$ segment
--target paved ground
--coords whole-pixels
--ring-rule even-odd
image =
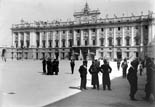
[[[125,106],[132,107],[137,107],[154,106],[154,104],[146,102],[141,100],[142,96],[144,96],[144,92],[143,92],[145,76],[140,77],[139,88],[139,90],[137,94],[137,98],[141,101],[133,102],[131,102],[128,97],[128,94],[129,88],[127,80],[120,77],[121,75],[121,71],[117,71],[116,68],[116,63],[110,63],[113,67],[113,71],[111,75],[112,83],[112,91],[94,90],[91,89],[91,78],[89,74],[88,75],[88,80],[87,87],[88,85],[88,90],[80,92],[79,88],[79,84],[80,80],[78,70],[79,66],[83,62],[77,61],[76,64],[75,69],[75,73],[72,75],[70,71],[69,61],[61,61],[60,64],[60,72],[58,76],[55,75],[53,76],[42,75],[42,68],[41,61],[35,61],[31,60],[27,61],[18,61],[14,60],[16,61],[10,61],[4,62],[0,61],[0,73],[1,79],[0,84],[0,101],[1,107],[42,107],[40,106],[50,107],[101,107],[99,106],[106,107],[127,107]],[[101,82],[101,73],[99,76]]]

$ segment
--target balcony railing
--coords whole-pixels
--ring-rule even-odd
[[[77,23],[76,21],[68,21],[64,22],[60,21],[46,22],[40,21],[36,22],[36,21],[33,23],[28,23],[16,24],[12,25],[12,29],[28,28],[46,28],[57,27],[61,27],[74,25],[87,24],[101,24],[99,23],[108,24],[113,23],[128,22],[143,21],[148,20],[150,18],[149,15],[144,15],[140,16],[134,16],[126,17],[110,18],[101,19],[93,20],[91,19],[86,21],[82,20],[79,20],[81,21]]]

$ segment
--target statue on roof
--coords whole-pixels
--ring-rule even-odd
[[[90,9],[87,2],[86,2],[85,6],[83,10],[85,14],[89,14],[87,13],[91,10]]]

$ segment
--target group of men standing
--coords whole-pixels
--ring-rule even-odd
[[[93,84],[93,89],[96,89],[96,87],[99,91],[99,80],[98,73],[101,72],[102,74],[102,80],[103,86],[103,90],[106,90],[106,85],[108,88],[108,90],[111,90],[111,84],[110,80],[109,73],[111,73],[112,70],[108,62],[106,61],[108,60],[104,60],[104,64],[100,66],[100,62],[98,60],[94,60],[93,62],[92,60],[92,63],[89,69],[89,73],[90,73],[92,78],[91,81],[92,86]],[[83,64],[80,66],[79,71],[81,79],[81,83],[80,88],[81,90],[86,89],[88,88],[86,88],[87,76],[87,61],[83,61]]]
[[[53,74],[58,75],[59,69],[59,61],[56,59],[53,60],[53,62],[51,58],[46,59],[44,57],[42,61],[43,69],[43,74],[51,75],[55,75]]]
[[[123,78],[125,78],[126,77],[126,73],[127,71],[128,72],[127,74],[127,79],[129,83],[130,87],[130,93],[129,95],[131,100],[136,101],[137,99],[136,100],[135,95],[138,89],[138,79],[137,72],[140,72],[140,76],[142,75],[143,69],[144,68],[146,68],[146,80],[145,91],[145,95],[144,99],[147,100],[149,100],[151,93],[155,98],[155,81],[154,83],[155,75],[155,65],[152,59],[148,57],[147,56],[144,60],[136,58],[135,59],[131,61],[130,66],[128,70],[128,71],[127,70],[128,64],[126,60],[124,60],[122,64],[123,74]]]

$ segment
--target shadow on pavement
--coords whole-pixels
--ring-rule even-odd
[[[155,104],[153,102],[152,104],[143,100],[142,101],[142,97],[146,94],[144,93],[145,77],[144,79],[145,76],[142,77],[140,77],[138,82],[140,89],[141,90],[138,90],[136,94],[136,99],[137,97],[138,101],[131,101],[129,97],[129,84],[126,78],[118,77],[111,80],[111,85],[112,91],[106,90],[104,91],[102,87],[102,85],[100,85],[100,90],[94,89],[90,88],[92,87],[88,87],[87,86],[88,90],[84,90],[79,93],[73,95],[66,98],[53,103],[49,104],[43,107],[144,107],[148,106],[150,107],[154,107]],[[71,86],[68,88],[75,89],[80,89],[79,87],[75,87]]]
[[[71,87],[68,88],[73,89],[75,89],[80,90],[80,86],[76,87],[69,86]]]

